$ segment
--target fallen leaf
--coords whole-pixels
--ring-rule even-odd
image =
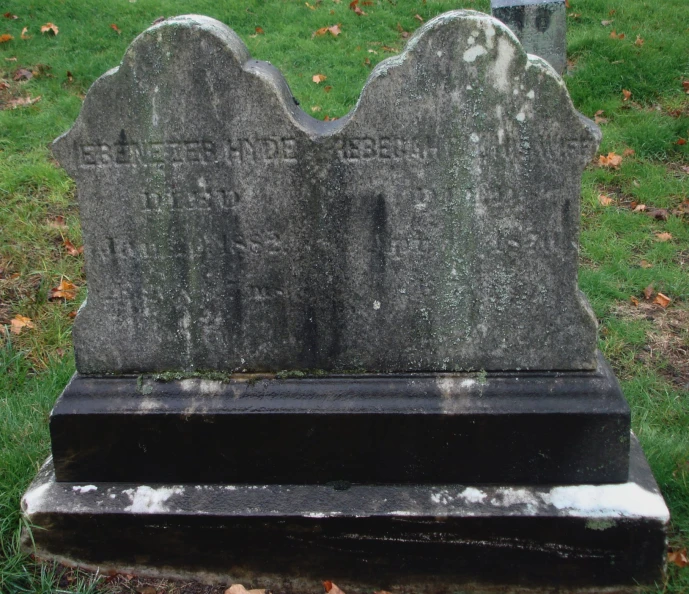
[[[419,14],[415,14],[414,17],[417,20],[421,23],[425,22],[424,21],[423,16],[422,18]]]
[[[74,319],[77,315],[77,311],[71,311],[73,312],[69,312],[68,316],[70,319]]]
[[[0,35],[0,44],[3,43],[5,43],[11,41],[13,38],[13,36],[9,34],[2,34],[4,35]]]
[[[594,122],[598,125],[605,124],[609,122],[610,121],[606,118],[596,115],[595,117],[594,115]]]
[[[636,152],[632,149],[628,148],[623,151],[623,157],[629,157],[634,155],[635,153]]]
[[[613,152],[609,152],[607,156],[605,155],[599,155],[599,166],[617,169],[620,165],[622,161],[622,157],[618,155]]]
[[[110,25],[110,28],[114,30],[118,35],[121,34],[121,31],[116,24],[114,24],[114,23]]]
[[[59,286],[50,290],[49,299],[60,299],[71,300],[75,298],[77,294],[77,287],[70,282],[62,279]]]
[[[569,0],[565,0],[565,5],[566,9],[567,9],[571,8]]]
[[[166,17],[162,16],[161,16],[157,18],[150,24],[154,25],[158,24],[166,20]]]
[[[62,230],[67,229],[67,227],[64,216],[58,215],[53,219],[48,221],[48,225],[49,227]]]
[[[671,299],[665,295],[659,292],[653,302],[654,303],[659,305],[664,308],[667,308],[670,303],[671,303]]]
[[[633,212],[642,212],[646,210],[646,205],[644,204],[638,204],[632,203],[633,208]]]
[[[25,81],[29,80],[33,77],[33,73],[28,69],[20,68],[14,73],[13,80],[18,82],[19,81]]]
[[[598,199],[599,203],[604,206],[608,206],[614,202],[614,200],[606,195],[602,194],[601,193],[598,197]]]
[[[651,284],[646,287],[643,292],[644,297],[646,300],[650,300],[653,295],[654,291],[654,287],[652,282]]]
[[[260,26],[256,26],[255,29],[256,34],[260,34],[261,35],[265,34],[265,32]]]
[[[333,121],[337,118],[330,118],[330,116],[326,114],[323,121],[327,121],[325,122],[332,121]]]
[[[319,112],[321,111],[321,107],[319,106],[312,106],[311,109],[312,112]]]
[[[21,35],[21,39],[26,40],[31,39],[32,36],[28,35],[28,27],[24,27],[22,30]]]
[[[257,589],[247,590],[243,585],[239,584],[235,584],[229,587],[225,592],[225,594],[265,594],[266,590],[264,589]]]
[[[358,5],[359,1],[360,0],[352,0],[349,5],[349,9],[352,10]]]
[[[396,48],[388,46],[383,45],[382,48],[385,51],[391,53],[397,53],[398,51]]]
[[[34,324],[31,319],[25,316],[20,315],[16,315],[11,321],[11,332],[14,334],[20,334],[23,328],[35,328]]]
[[[635,306],[638,306],[639,304],[639,302],[637,298],[633,296],[631,296],[630,299],[631,304]]]
[[[581,17],[581,13],[570,13],[568,16],[572,18],[577,19]]]
[[[69,71],[66,72],[66,77],[69,83],[72,83],[73,81],[73,76],[71,72]]]
[[[651,209],[647,214],[653,218],[658,220],[667,221],[669,217],[669,213],[668,213],[667,209]]]
[[[624,89],[622,91],[623,97],[623,101],[628,101],[631,97],[632,96],[632,92],[628,90]]]
[[[643,45],[645,40],[638,35],[634,43],[635,46],[642,47]]]
[[[610,25],[615,21],[611,20],[603,20],[602,22],[601,20],[601,25],[605,27]]]
[[[371,61],[370,58],[366,57],[363,63],[365,66],[369,66],[371,65]]]
[[[677,551],[673,551],[669,552],[667,557],[668,563],[673,563],[681,568],[686,567],[689,563],[689,559],[687,556],[687,548]]]
[[[378,52],[374,50],[369,48],[367,51],[368,51],[368,53],[376,54],[377,56]]]
[[[330,32],[335,37],[341,33],[340,24],[337,24],[327,28],[328,32]]]
[[[9,12],[7,12],[3,14],[4,17],[9,19],[14,20],[18,19],[18,16]]]
[[[359,16],[366,16],[367,14],[362,9],[357,6],[356,5],[353,9],[356,15],[357,14]]]
[[[322,582],[324,587],[327,594],[344,594],[344,593],[337,585],[332,582],[328,580]]]
[[[312,39],[317,36],[321,36],[327,33],[328,33],[328,27],[323,27],[321,28],[316,30],[312,35]]]
[[[63,244],[68,254],[75,257],[83,253],[83,246],[77,248],[73,245],[69,239],[65,239]]]
[[[8,57],[10,58],[5,58],[5,61],[12,62],[16,62],[17,60],[17,58],[15,57]]]
[[[58,27],[52,23],[48,22],[50,23],[47,23],[41,27],[41,33],[50,33],[53,35],[57,35],[59,31]]]
[[[315,74],[317,75],[313,75],[312,80],[314,83],[319,84],[327,79],[327,76],[322,74]]]
[[[399,21],[397,24],[397,29],[401,37],[407,39],[410,35],[410,33],[403,29]]]
[[[652,267],[653,265],[647,261],[645,260],[641,260],[640,265],[642,268],[647,269]]]
[[[614,29],[610,34],[610,38],[615,39],[622,40],[625,38],[625,34],[623,33],[618,34]]]
[[[675,143],[677,145],[685,145],[687,142],[687,140],[683,138],[680,137]]]
[[[32,99],[29,95],[28,97],[25,97],[11,100],[6,103],[6,108],[17,109],[15,108],[31,105],[41,100],[41,96],[38,96]]]
[[[659,232],[661,233],[656,233],[656,237],[658,241],[664,242],[668,241],[672,239],[672,235],[670,233],[666,232]]]
[[[325,92],[328,93],[332,90],[332,86],[328,85],[329,86],[325,86],[324,89]]]
[[[610,9],[608,15],[611,17],[615,15],[616,14],[616,10],[614,9]]]
[[[316,10],[316,7],[315,7],[307,2],[305,2],[306,7],[307,7],[312,10]]]

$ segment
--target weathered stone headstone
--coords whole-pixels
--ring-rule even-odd
[[[499,21],[472,11],[457,11],[430,20],[412,37],[403,53],[375,67],[353,112],[335,123],[313,120],[299,108],[281,74],[267,63],[254,61],[235,33],[217,21],[197,16],[176,17],[151,28],[133,42],[120,65],[93,84],[74,128],[55,142],[55,155],[77,181],[89,287],[88,301],[77,316],[74,337],[78,371],[51,413],[52,458],[22,500],[39,553],[94,567],[223,573],[271,586],[338,575],[343,583],[453,587],[471,582],[511,585],[555,582],[573,587],[620,586],[657,579],[662,569],[667,511],[636,441],[630,444],[630,414],[613,374],[595,347],[595,319],[576,285],[580,176],[601,139],[597,127],[574,110],[562,80],[539,57],[527,56],[515,36]]]
[[[491,0],[492,14],[508,26],[516,35],[527,52],[542,57],[560,74],[564,72],[567,64],[566,51],[566,40],[567,20],[565,0]]]

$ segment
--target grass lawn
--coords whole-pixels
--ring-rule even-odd
[[[188,13],[206,14],[229,24],[246,43],[254,57],[272,62],[282,70],[305,111],[318,118],[340,117],[352,108],[374,63],[401,50],[409,34],[425,20],[459,6],[489,12],[489,0],[374,0],[360,3],[364,16],[349,9],[348,0],[253,0],[225,2],[211,0],[5,0],[0,18],[0,287],[0,589],[1,593],[135,591],[133,583],[112,582],[36,564],[18,552],[19,498],[49,452],[47,418],[54,402],[74,370],[70,339],[71,321],[86,291],[74,184],[52,159],[47,145],[74,123],[87,89],[98,76],[118,64],[128,44],[157,17]],[[600,347],[614,367],[633,410],[633,424],[673,514],[669,546],[676,552],[689,546],[689,97],[689,43],[689,3],[685,0],[570,0],[568,42],[570,70],[565,79],[577,109],[597,119],[603,129],[602,160],[592,163],[584,174],[580,282],[600,321]],[[648,592],[689,592],[689,570],[670,562],[667,580]],[[315,30],[340,23],[342,34],[311,37]],[[313,84],[314,74],[327,75],[327,84]],[[40,32],[47,23],[55,24],[58,34]],[[52,292],[62,282],[63,298]]]

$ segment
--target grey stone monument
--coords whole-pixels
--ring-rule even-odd
[[[491,0],[492,15],[505,23],[517,36],[526,52],[543,57],[560,75],[564,72],[567,65],[566,50],[566,40],[567,20],[565,0]]]
[[[120,65],[93,84],[74,127],[53,144],[56,157],[78,183],[89,292],[73,329],[78,372],[57,402],[50,419],[52,455],[23,499],[24,514],[37,529],[25,542],[40,555],[103,570],[210,576],[278,589],[318,588],[321,579],[334,579],[349,592],[406,586],[417,592],[469,586],[616,588],[620,591],[661,578],[668,512],[631,430],[629,409],[609,367],[596,349],[596,321],[577,285],[580,175],[599,145],[600,130],[574,109],[561,78],[539,57],[527,55],[514,34],[494,17],[459,10],[430,20],[410,39],[404,52],[376,66],[351,113],[336,122],[319,122],[300,110],[281,74],[270,64],[253,60],[237,35],[223,24],[202,16],[182,16],[154,25],[133,42]]]

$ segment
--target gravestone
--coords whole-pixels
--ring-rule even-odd
[[[567,66],[566,45],[567,16],[565,0],[491,0],[491,8],[493,16],[505,23],[516,35],[527,52],[542,57],[561,75]]]
[[[181,575],[192,573],[271,587],[308,588],[326,578],[357,589],[415,585],[416,591],[469,584],[626,588],[661,577],[667,510],[630,429],[629,409],[610,369],[596,349],[595,318],[577,285],[580,176],[601,140],[598,127],[575,111],[562,80],[538,57],[527,55],[509,29],[491,16],[456,10],[421,26],[401,54],[375,67],[353,111],[336,122],[318,122],[299,108],[279,70],[252,59],[236,33],[215,20],[194,15],[170,19],[147,30],[132,43],[121,64],[94,83],[74,127],[53,144],[56,157],[78,183],[89,293],[73,327],[77,372],[50,415],[52,455],[23,500],[37,553],[88,567]]]

